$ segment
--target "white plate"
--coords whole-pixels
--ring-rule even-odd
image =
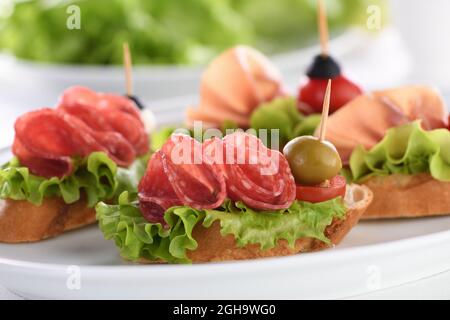
[[[250,261],[193,265],[135,265],[124,262],[119,257],[113,242],[104,240],[100,231],[94,226],[65,234],[57,238],[31,244],[0,244],[0,283],[12,291],[27,297],[81,299],[109,298],[176,299],[239,299],[243,298],[252,299],[343,298],[407,283],[450,270],[450,217],[435,217],[426,219],[361,222],[338,247],[321,252],[304,254],[288,257],[254,260]],[[7,149],[0,152],[0,162],[4,162],[10,156]]]

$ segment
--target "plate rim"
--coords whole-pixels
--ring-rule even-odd
[[[163,271],[175,277],[185,277],[187,272],[200,272],[203,277],[205,272],[222,272],[227,273],[237,268],[244,272],[263,272],[273,268],[277,264],[294,266],[313,264],[326,263],[330,261],[345,260],[353,256],[357,256],[361,257],[387,254],[392,254],[392,252],[404,252],[405,246],[420,251],[420,248],[431,246],[435,243],[440,243],[450,239],[450,230],[407,238],[362,246],[341,249],[330,254],[332,248],[319,252],[306,253],[288,256],[264,258],[260,259],[239,260],[220,262],[193,264],[138,264],[130,262],[130,265],[78,265],[83,269],[83,273],[91,274],[96,276],[119,272],[128,271],[133,268],[133,274],[144,272],[146,273],[150,270],[160,275]],[[31,271],[63,271],[74,264],[45,263],[0,257],[0,269],[3,267],[13,267]]]

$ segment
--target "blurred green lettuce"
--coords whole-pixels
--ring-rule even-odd
[[[297,47],[316,40],[316,2],[312,0],[282,0],[272,1],[250,0],[60,0],[9,0],[0,5],[0,47],[23,59],[55,63],[84,64],[122,64],[122,42],[129,41],[132,50],[134,62],[138,64],[191,64],[204,63],[225,49],[238,44],[252,45],[266,52],[271,53]],[[350,24],[362,22],[366,17],[366,8],[368,4],[380,3],[384,0],[334,0],[328,2],[328,8],[330,27],[334,30],[340,29]],[[69,30],[66,26],[67,20],[71,13],[66,10],[72,4],[79,6],[81,15],[81,29]],[[13,4],[8,10],[8,2]]]

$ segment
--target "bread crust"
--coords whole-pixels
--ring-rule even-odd
[[[431,175],[424,173],[411,175],[393,174],[388,176],[372,177],[362,183],[372,190],[374,197],[373,201],[367,209],[362,218],[367,219],[394,218],[410,218],[450,214],[450,182],[444,182],[436,180]]]
[[[325,234],[332,244],[327,244],[319,240],[312,238],[301,238],[296,241],[294,248],[290,247],[286,240],[279,240],[276,247],[266,250],[261,250],[259,245],[255,244],[247,245],[243,247],[238,247],[232,235],[221,236],[220,232],[220,224],[217,220],[208,229],[199,224],[193,229],[193,236],[196,240],[198,244],[197,250],[188,251],[187,256],[194,263],[213,262],[233,260],[240,260],[261,258],[266,257],[285,256],[305,252],[318,251],[339,244],[346,235],[356,224],[372,200],[372,193],[366,186],[350,185],[347,189],[345,200],[347,211],[344,219],[334,219],[332,223],[326,228]],[[156,263],[152,261],[141,259],[137,262],[144,263]]]
[[[36,206],[29,202],[21,200],[14,200],[8,199],[0,200],[0,242],[12,243],[33,242],[56,236],[66,231],[76,229],[95,222],[95,209],[87,207],[86,201],[82,199],[72,204],[67,204],[60,198],[45,198],[40,206]]]

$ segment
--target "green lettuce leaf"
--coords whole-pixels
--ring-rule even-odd
[[[251,45],[270,54],[295,50],[315,42],[316,36],[315,1],[297,0],[277,0],[275,6],[272,1],[250,0],[97,0],[2,0],[0,12],[0,49],[13,53],[17,58],[43,62],[78,64],[117,65],[122,64],[122,44],[126,41],[130,43],[133,54],[133,62],[137,64],[204,64],[227,48],[239,43]],[[342,32],[350,24],[366,26],[366,9],[369,5],[375,5],[382,10],[381,21],[385,25],[387,16],[385,0],[340,0],[330,1],[327,11],[331,34],[336,35]],[[79,20],[69,5],[77,5],[80,13],[80,28],[68,29],[70,24]]]
[[[290,139],[292,139],[299,136],[309,135],[313,135],[316,129],[319,125],[321,120],[321,115],[319,114],[310,114],[312,115],[305,116],[303,120],[296,124],[290,137]]]
[[[140,181],[144,175],[146,170],[148,161],[151,156],[151,152],[148,152],[147,154],[136,159],[128,168],[118,167],[116,173],[117,187],[114,193],[115,195],[119,196],[122,192],[127,191],[133,194],[137,194],[137,187]]]
[[[135,161],[130,168],[117,168],[117,166],[104,152],[94,152],[84,159],[77,159],[74,164],[75,168],[72,175],[62,178],[55,177],[49,178],[45,178],[34,175],[30,173],[28,168],[21,166],[17,158],[13,158],[11,161],[0,168],[0,198],[7,198],[15,200],[26,200],[36,205],[40,205],[45,197],[62,197],[65,202],[69,204],[78,201],[83,190],[86,194],[88,206],[92,207],[100,201],[112,198],[124,190],[128,190],[131,192],[136,192],[138,182],[145,172],[146,161],[148,157],[144,157]]]
[[[168,126],[167,127],[163,127],[158,130],[152,134],[151,141],[151,146],[152,150],[159,150],[169,138],[175,131],[177,127]]]
[[[220,224],[222,235],[231,234],[236,240],[237,245],[241,247],[250,244],[259,244],[262,250],[272,249],[281,238],[287,240],[290,246],[294,246],[296,240],[303,237],[311,237],[329,243],[329,239],[324,235],[325,228],[331,223],[334,218],[342,219],[345,215],[345,209],[341,197],[315,204],[296,200],[289,209],[284,210],[257,212],[240,202],[234,203],[227,200],[220,208],[213,210],[197,210],[186,206],[172,207],[165,212],[164,218],[167,223],[167,229],[159,223],[151,223],[145,220],[140,211],[136,198],[126,193],[120,194],[118,205],[111,205],[101,202],[96,206],[97,216],[100,228],[106,239],[113,239],[120,251],[121,256],[130,260],[136,260],[143,258],[153,261],[162,260],[171,263],[190,263],[185,251],[197,249],[197,243],[192,234],[192,230],[199,223],[208,228],[217,220]]]
[[[258,106],[252,114],[250,120],[250,126],[257,131],[261,129],[278,129],[279,133],[280,145],[286,144],[291,135],[295,125],[303,119],[303,115],[297,110],[296,101],[292,96],[287,98],[278,98]]]
[[[281,98],[278,98],[266,103],[262,104],[256,108],[254,112],[251,114],[250,123],[251,128],[257,131],[261,129],[279,129],[279,146],[281,147],[294,138],[298,136],[307,135],[312,135],[320,122],[320,115],[316,114],[305,116],[298,110],[295,98],[289,97],[285,97]],[[269,142],[268,140],[266,146],[272,147]]]
[[[375,175],[381,176],[398,173],[403,174],[429,173],[436,179],[442,181],[450,181],[450,132],[446,129],[438,129],[430,131],[426,131],[422,129],[419,121],[411,123],[394,128],[388,130],[383,140],[376,145],[369,151],[365,150],[362,146],[358,146],[353,152],[350,159],[350,174],[346,175],[355,181],[361,181]]]
[[[100,227],[106,239],[114,239],[117,247],[120,248],[120,254],[125,258],[132,260],[137,260],[143,258],[153,261],[160,259],[171,263],[186,263],[190,261],[186,256],[186,249],[193,250],[197,247],[197,243],[192,236],[192,231],[194,227],[204,216],[203,212],[187,207],[174,207],[168,210],[165,214],[165,219],[169,227],[165,228],[159,223],[150,223],[145,220],[141,213],[137,202],[129,199],[137,199],[129,195],[128,192],[123,192],[119,197],[117,205],[109,205],[103,202],[98,203],[96,207],[97,219]]]

